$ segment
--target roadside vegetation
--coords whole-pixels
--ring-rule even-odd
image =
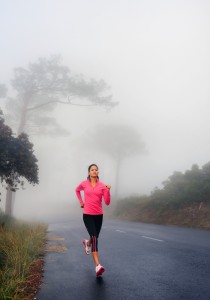
[[[11,217],[9,217],[0,212],[0,299],[3,300],[11,299],[16,300],[26,300],[34,299],[34,295],[41,282],[43,263],[44,245],[45,245],[47,226],[44,224],[30,224],[18,221]]]
[[[191,170],[188,170],[184,173],[178,172],[174,172],[167,180],[163,182],[163,189],[155,188],[149,196],[134,196],[121,199],[116,203],[113,216],[123,220],[146,222],[150,223],[167,224],[204,228],[210,228],[210,161],[201,168],[196,165],[192,166]]]

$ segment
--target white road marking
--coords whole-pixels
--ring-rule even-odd
[[[154,240],[159,242],[163,242],[163,240],[158,239],[146,236],[140,236],[143,238]],[[119,230],[115,230],[116,232],[125,233],[127,232],[125,231]]]
[[[160,240],[155,238],[144,236],[140,236],[147,239],[155,240],[156,241],[163,242],[163,240]]]

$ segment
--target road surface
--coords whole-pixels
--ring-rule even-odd
[[[83,250],[82,239],[88,237],[82,221],[77,219],[67,222],[50,224],[48,235],[51,239],[48,243],[49,250],[53,250],[52,246],[57,246],[59,251],[47,251],[45,258],[44,275],[43,282],[36,296],[37,300],[130,300],[134,299],[143,300],[210,300],[210,231],[169,226],[129,222],[115,221],[105,219],[99,240],[100,263],[105,267],[106,271],[101,278],[96,278],[94,265],[91,255],[86,255]]]

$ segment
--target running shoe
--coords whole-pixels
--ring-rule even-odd
[[[100,265],[96,266],[96,277],[98,277],[102,275],[105,271],[105,268],[99,264]]]
[[[91,248],[92,247],[88,246],[88,240],[84,240],[82,241],[84,246],[84,250],[87,255],[91,254]]]

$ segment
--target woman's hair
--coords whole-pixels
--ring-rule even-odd
[[[88,168],[88,172],[90,172],[91,167],[95,166],[98,170],[98,166],[95,164],[91,164]],[[90,175],[88,175],[87,180],[91,181],[90,180]],[[99,179],[98,175],[97,178]]]

